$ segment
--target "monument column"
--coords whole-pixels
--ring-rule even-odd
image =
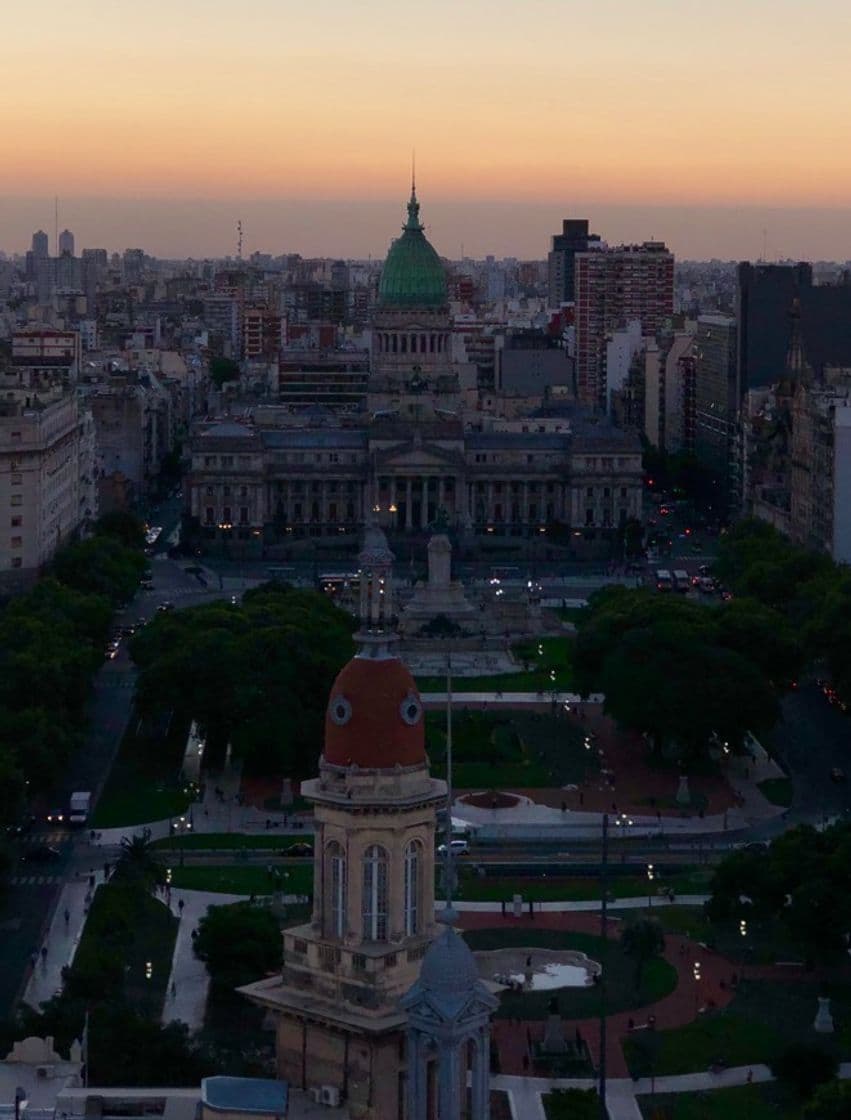
[[[428,478],[422,475],[421,482],[421,489],[422,495],[420,517],[420,528],[425,529],[428,525]]]

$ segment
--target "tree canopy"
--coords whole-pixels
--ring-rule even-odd
[[[199,724],[212,751],[221,751],[229,742],[250,768],[299,776],[313,772],[320,751],[325,708],[334,677],[353,652],[353,619],[318,593],[270,583],[246,593],[240,606],[218,602],[161,615],[134,638],[131,649],[139,668],[138,707],[143,716],[176,707],[188,712]]]
[[[233,905],[211,907],[199,923],[197,937],[194,943],[195,955],[205,963],[213,983],[229,989],[263,978],[265,974],[279,968],[282,960],[282,940],[278,923],[269,910],[244,903]]]
[[[800,651],[784,617],[762,604],[743,599],[712,608],[673,596],[662,596],[650,591],[612,587],[595,593],[579,624],[574,664],[581,693],[604,691],[606,711],[624,725],[646,734],[656,750],[671,752],[687,762],[696,759],[713,745],[726,744],[734,751],[742,748],[747,732],[770,728],[778,717],[778,695],[796,676],[800,663]]]

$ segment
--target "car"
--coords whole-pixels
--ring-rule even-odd
[[[50,862],[61,858],[61,852],[56,848],[46,843],[32,845],[25,849],[21,856],[22,862],[30,862],[39,863]]]
[[[135,634],[136,628],[133,624],[129,624],[122,627],[120,631],[121,636],[125,638],[131,637]]]
[[[171,601],[166,601],[159,604],[156,610],[161,613],[165,613],[174,610],[174,605]]]
[[[116,658],[118,653],[118,646],[113,646],[111,642],[105,649],[104,654],[105,659],[112,660]]]
[[[830,772],[830,777],[833,782],[838,784],[843,783],[847,780],[845,771],[838,767],[833,767]]]
[[[47,822],[53,824],[60,823],[64,823],[67,815],[66,810],[56,808],[48,811],[46,818]]]
[[[139,585],[142,589],[147,591],[154,590],[154,585],[153,580],[149,579],[141,579]]]
[[[465,840],[451,840],[450,845],[452,855],[463,855],[469,853],[469,843]],[[445,854],[448,846],[444,843],[437,848],[439,854]]]
[[[285,855],[298,857],[313,856],[313,846],[308,843],[299,841],[289,846],[286,850]]]
[[[8,837],[13,838],[24,836],[31,832],[36,822],[36,818],[31,814],[22,818],[14,824],[7,825],[5,829],[5,833]]]

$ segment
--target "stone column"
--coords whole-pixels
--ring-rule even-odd
[[[407,1037],[407,1120],[426,1120],[427,1094],[425,1062],[421,1050],[421,1037],[417,1031],[409,1031]]]
[[[406,503],[405,526],[406,531],[410,531],[413,527],[412,512],[412,480],[409,476],[406,480]]]
[[[490,1060],[488,1031],[483,1027],[475,1036],[471,1084],[471,1094],[472,1116],[475,1120],[489,1120],[490,1114],[490,1099],[489,1066]]]
[[[460,1116],[460,1082],[459,1049],[457,1042],[453,1040],[439,1043],[438,1062],[438,1114],[441,1120],[458,1120]]]
[[[426,529],[428,525],[428,478],[424,475],[421,480],[422,495],[420,517],[420,529]]]
[[[487,481],[486,500],[486,520],[489,524],[493,522],[493,481]]]

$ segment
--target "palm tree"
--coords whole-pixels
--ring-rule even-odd
[[[665,950],[664,934],[660,922],[651,918],[639,918],[625,926],[621,935],[621,942],[624,952],[635,959],[635,989],[639,989],[645,963]]]
[[[150,832],[121,838],[121,851],[116,868],[116,875],[127,881],[134,881],[143,885],[146,890],[150,891],[165,881],[165,871],[163,865],[157,858],[150,839]]]

